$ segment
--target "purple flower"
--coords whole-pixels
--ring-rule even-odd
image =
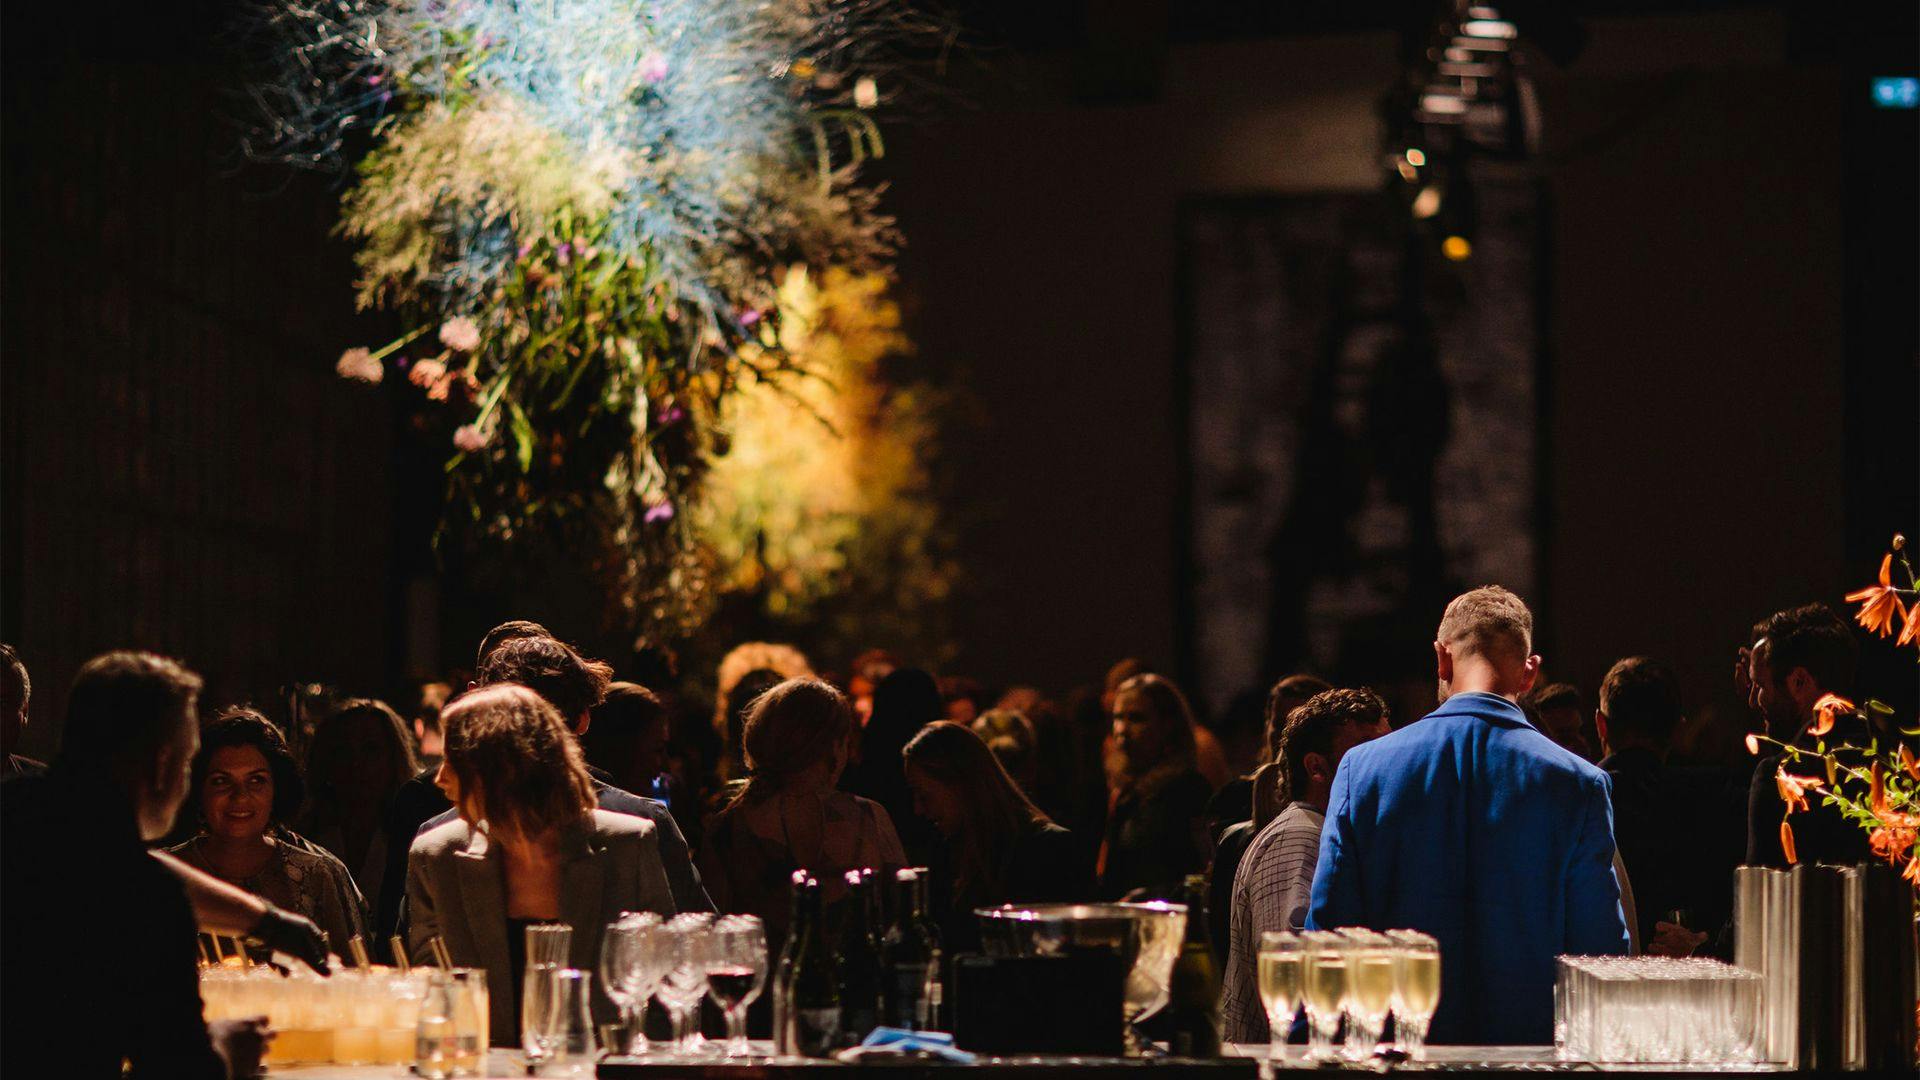
[[[663,501],[649,506],[643,516],[643,521],[648,524],[661,523],[672,519],[675,512],[673,506],[670,502]]]
[[[742,312],[738,318],[739,325],[744,328],[749,328],[757,324],[763,318],[764,312],[759,309],[749,309]]]
[[[664,427],[679,423],[686,418],[687,412],[682,406],[675,404],[667,407],[659,411],[656,416],[656,425]]]
[[[566,266],[570,264],[571,260],[571,250],[568,245],[562,244],[557,248],[555,253],[556,261],[560,266]]]
[[[665,79],[668,73],[668,63],[665,55],[657,51],[649,51],[639,60],[638,75],[641,80],[650,85],[657,85]]]
[[[377,72],[366,77],[366,81],[369,86],[379,86],[383,80],[383,76]]]

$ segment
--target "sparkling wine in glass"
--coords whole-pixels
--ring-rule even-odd
[[[1394,936],[1394,979],[1393,1012],[1397,1039],[1413,1060],[1425,1060],[1425,1037],[1440,998],[1441,986],[1440,951],[1436,940],[1429,935],[1413,931],[1398,931]]]
[[[1303,997],[1311,1033],[1309,1056],[1316,1061],[1333,1060],[1337,1055],[1335,1040],[1348,997],[1350,981],[1346,943],[1339,935],[1328,932],[1310,932],[1304,970]]]
[[[1307,953],[1300,935],[1288,931],[1262,933],[1257,958],[1258,989],[1268,1021],[1270,1036],[1270,1054],[1276,1061],[1282,1058],[1294,1019],[1302,1004],[1304,972]]]

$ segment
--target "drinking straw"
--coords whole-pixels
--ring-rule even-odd
[[[209,949],[206,936],[201,934],[197,939],[197,944],[203,965],[212,966],[217,965],[217,959],[213,957]]]
[[[356,967],[366,968],[371,966],[371,962],[361,936],[356,934],[349,940],[349,948]]]
[[[441,937],[435,936],[431,941],[431,947],[442,968],[449,971],[453,969],[453,964],[450,953]]]
[[[404,941],[399,934],[391,935],[390,944],[395,964],[404,975],[410,972],[410,967]]]
[[[225,953],[221,935],[209,932],[208,937],[211,942],[215,965],[222,964],[225,959]]]

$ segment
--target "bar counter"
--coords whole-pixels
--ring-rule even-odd
[[[912,1080],[965,1073],[1014,1080],[1131,1080],[1147,1073],[1227,1080],[1303,1078],[1339,1072],[1380,1072],[1628,1074],[1643,1077],[1691,1078],[1743,1074],[1780,1074],[1788,1071],[1781,1064],[1601,1064],[1557,1061],[1551,1047],[1434,1046],[1425,1062],[1356,1062],[1327,1067],[1305,1060],[1304,1047],[1292,1046],[1283,1060],[1270,1063],[1266,1046],[1234,1045],[1223,1058],[1210,1060],[1083,1058],[985,1058],[970,1067],[936,1062],[870,1063],[855,1065],[756,1056],[742,1059],[662,1060],[610,1058],[597,1064],[597,1076],[605,1078],[716,1080],[770,1080],[834,1068],[856,1070],[874,1080]],[[398,1066],[293,1066],[276,1066],[266,1075],[311,1080],[389,1080],[413,1074]],[[496,1049],[487,1055],[487,1080],[523,1080],[528,1075],[519,1052]],[[771,1043],[754,1043],[755,1054],[771,1055]],[[539,1075],[559,1076],[557,1069]]]

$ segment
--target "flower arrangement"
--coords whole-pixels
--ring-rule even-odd
[[[447,433],[447,494],[440,536],[507,549],[541,536],[593,568],[630,627],[685,632],[710,609],[716,568],[696,529],[714,515],[694,515],[732,397],[744,386],[802,384],[810,374],[791,350],[778,284],[790,264],[865,274],[884,269],[895,237],[859,167],[883,148],[872,116],[892,44],[928,28],[886,0],[548,0],[287,0],[267,5],[255,31],[273,71],[252,88],[263,121],[247,148],[255,157],[330,168],[359,157],[345,200],[339,231],[357,244],[360,305],[397,311],[408,330],[380,348],[350,348],[336,364],[340,376],[373,384],[403,372],[431,429]]]
[[[1874,855],[1904,869],[1902,875],[1920,891],[1920,761],[1904,741],[1883,747],[1877,737],[1870,737],[1866,746],[1825,744],[1840,717],[1854,715],[1869,723],[1893,717],[1893,708],[1872,698],[1860,705],[1834,694],[1823,695],[1814,705],[1815,717],[1807,732],[1819,740],[1812,751],[1758,733],[1747,735],[1747,748],[1757,756],[1767,744],[1779,748],[1783,761],[1774,778],[1786,809],[1780,828],[1783,849],[1789,862],[1797,862],[1791,817],[1808,810],[1815,795],[1835,807],[1847,819],[1867,832]],[[1901,622],[1897,645],[1916,644],[1916,626],[1920,624],[1920,587],[1906,552],[1906,538],[1896,534],[1881,566],[1876,584],[1848,594],[1847,601],[1862,604],[1855,620],[1880,637],[1895,636],[1894,622]],[[1785,764],[1807,759],[1822,763],[1824,775],[1797,775],[1786,770]],[[1906,581],[1904,586],[1893,585],[1892,572],[1897,560]],[[1902,736],[1920,736],[1920,727],[1898,727]]]

